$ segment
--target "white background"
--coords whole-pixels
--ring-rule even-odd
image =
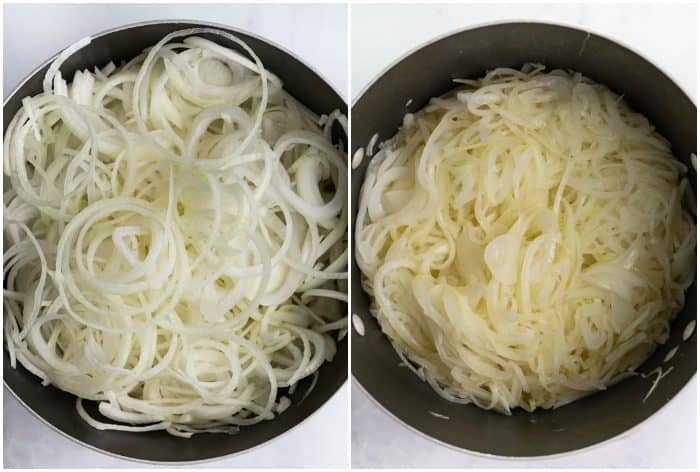
[[[23,78],[37,66],[61,49],[81,38],[117,26],[153,19],[173,19],[204,20],[239,27],[282,45],[321,73],[344,96],[348,97],[347,74],[347,18],[346,5],[127,5],[4,5],[4,94],[5,98]],[[238,456],[208,463],[197,467],[261,468],[302,467],[346,467],[349,437],[348,413],[349,387],[347,383],[332,399],[304,423],[290,432],[255,450]],[[109,457],[81,446],[56,433],[29,413],[5,389],[4,394],[4,464],[5,468],[71,467],[112,468],[142,466],[135,463]]]
[[[352,58],[351,81],[353,98],[357,97],[367,84],[396,59],[426,41],[454,30],[491,21],[532,19],[562,22],[584,28],[616,40],[640,52],[676,80],[695,102],[696,95],[697,21],[695,6],[614,5],[610,4],[567,5],[559,4],[535,5],[470,5],[354,5],[351,12]],[[407,429],[386,414],[355,384],[352,389],[352,466],[357,467],[446,467],[477,468],[506,467],[535,468],[566,467],[575,468],[598,467],[695,467],[697,444],[696,418],[697,377],[660,412],[624,437],[585,451],[558,458],[542,460],[498,460],[460,452],[437,444]]]

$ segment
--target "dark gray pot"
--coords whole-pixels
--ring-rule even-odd
[[[620,435],[643,422],[670,401],[695,374],[697,365],[696,334],[688,342],[681,342],[682,331],[688,322],[696,318],[697,282],[687,292],[686,305],[673,323],[670,339],[640,369],[643,373],[658,367],[670,348],[681,343],[679,350],[667,366],[675,366],[645,403],[641,402],[654,379],[630,378],[610,388],[555,410],[539,410],[531,414],[519,409],[510,417],[482,410],[472,405],[463,406],[444,400],[406,368],[398,367],[399,359],[368,310],[369,298],[361,288],[359,267],[352,263],[352,310],[364,321],[365,337],[352,332],[352,373],[369,395],[393,416],[411,428],[442,443],[469,451],[500,456],[521,457],[543,456],[581,449]],[[494,67],[518,67],[527,62],[540,62],[550,67],[574,69],[622,94],[632,107],[645,115],[672,144],[674,153],[691,169],[687,178],[696,190],[697,176],[690,163],[690,154],[696,152],[696,107],[681,89],[659,69],[634,52],[608,39],[569,27],[550,24],[521,22],[495,24],[457,32],[433,41],[403,57],[371,83],[354,103],[352,110],[352,155],[357,148],[366,146],[373,134],[378,133],[380,142],[394,135],[406,112],[419,110],[433,97],[441,95],[454,87],[453,78],[477,78]],[[361,166],[352,172],[352,219],[356,219],[359,194],[369,160],[365,158]],[[449,416],[448,421],[429,414],[429,410]],[[409,107],[404,106],[409,99],[413,100]]]
[[[109,454],[138,460],[158,462],[186,462],[207,460],[240,452],[263,444],[296,426],[321,407],[347,380],[348,339],[338,344],[338,351],[333,361],[321,367],[317,384],[312,392],[304,401],[300,401],[310,382],[307,378],[291,397],[292,405],[276,419],[241,428],[237,435],[211,434],[198,434],[189,439],[176,438],[162,431],[135,434],[115,431],[99,431],[86,424],[78,415],[75,408],[75,397],[51,386],[43,388],[38,379],[22,367],[13,370],[9,364],[9,357],[4,355],[4,384],[23,405],[39,418],[58,431],[84,445]],[[73,55],[60,67],[64,77],[71,80],[76,70],[106,65],[111,59],[115,63],[135,57],[145,48],[153,45],[169,33],[186,28],[208,26],[224,30],[236,35],[248,44],[260,58],[267,68],[283,80],[285,89],[309,108],[320,115],[338,109],[347,114],[347,105],[341,97],[320,75],[289,52],[259,37],[221,25],[177,20],[140,23],[110,30],[93,36],[90,44]],[[43,78],[52,57],[35,70],[16,88],[5,102],[3,112],[5,130],[12,118],[21,106],[21,99],[41,92]],[[220,37],[203,35],[220,44],[240,50],[237,46]],[[347,142],[339,129],[336,138]],[[330,433],[334,425],[329,425]]]

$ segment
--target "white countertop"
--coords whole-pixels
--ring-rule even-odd
[[[348,94],[347,73],[347,17],[345,5],[186,5],[169,4],[151,5],[108,4],[54,5],[13,5],[4,5],[4,98],[34,68],[59,50],[83,37],[112,27],[154,19],[186,19],[211,21],[247,30],[284,46],[317,70],[347,98]],[[210,462],[196,467],[261,468],[306,467],[341,468],[346,466],[349,437],[348,405],[350,388],[347,383],[332,399],[306,421],[288,433],[257,449],[234,457]],[[110,457],[85,448],[56,433],[29,413],[5,389],[4,394],[4,467],[9,468],[74,468],[78,467],[93,468],[146,467],[140,464]]]
[[[408,51],[437,36],[465,27],[494,21],[531,19],[555,21],[583,27],[619,41],[644,55],[668,74],[695,100],[696,92],[696,10],[694,6],[614,5],[603,4],[573,5],[550,4],[534,5],[472,5],[465,5],[374,5],[354,5],[351,12],[352,54],[352,97],[356,97],[370,81],[388,65]],[[352,388],[352,467],[436,468],[441,467],[480,468],[525,468],[650,467],[696,467],[697,435],[697,376],[664,409],[623,437],[585,451],[554,459],[517,461],[492,459],[465,453],[437,444],[407,429],[385,413],[355,383]]]

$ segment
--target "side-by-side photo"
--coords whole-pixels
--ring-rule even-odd
[[[217,468],[274,470],[697,468],[697,4],[650,4],[449,2],[370,3],[360,0],[323,2],[113,3],[3,3],[3,207],[3,468],[11,469]]]
[[[517,467],[695,467],[697,446],[696,225],[696,7],[692,5],[408,5],[362,5],[352,8],[351,208],[353,261],[351,268],[352,354],[352,464],[353,468]],[[378,43],[375,33],[390,23],[397,26]]]
[[[136,461],[166,465],[211,461],[216,467],[347,468],[349,455],[347,271],[348,253],[347,5],[16,5],[4,6],[5,59],[3,232],[4,236],[4,467],[100,468],[134,466]]]

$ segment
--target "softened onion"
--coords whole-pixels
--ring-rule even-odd
[[[361,193],[356,228],[356,258],[378,322],[408,366],[445,398],[507,413],[514,409],[553,408],[610,385],[633,372],[668,335],[670,322],[684,302],[684,292],[693,281],[697,228],[682,204],[687,187],[685,166],[672,155],[669,144],[644,117],[632,111],[618,95],[580,74],[557,70],[545,73],[542,66],[527,65],[521,70],[498,68],[479,80],[459,80],[464,86],[431,102],[408,119],[395,137],[383,144],[369,165]]]

